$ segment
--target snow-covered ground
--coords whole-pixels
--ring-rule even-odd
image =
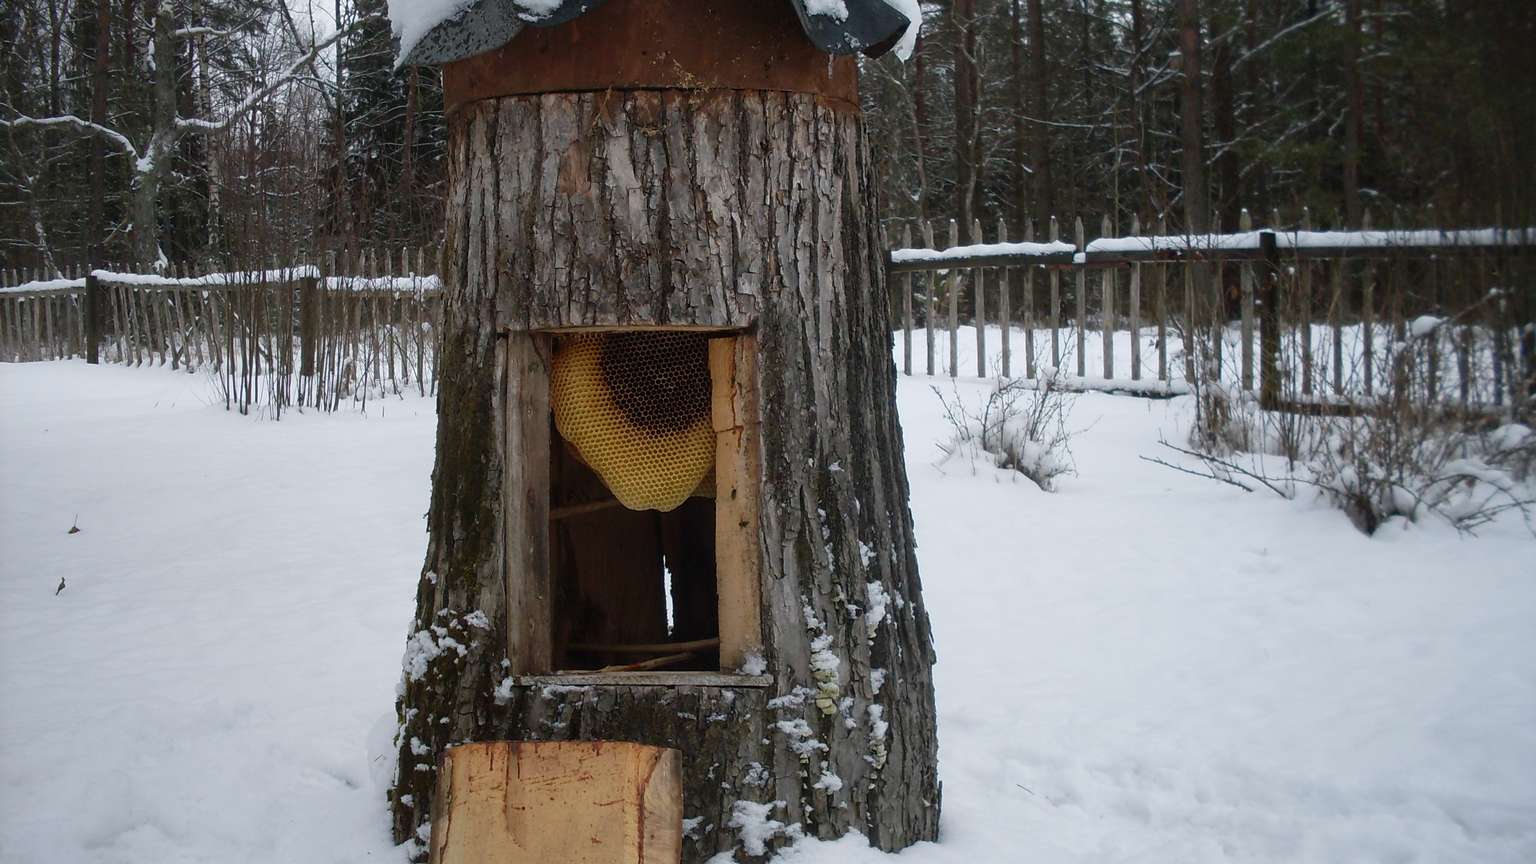
[[[1532,862],[1536,852],[1536,541],[1513,519],[1464,540],[1442,524],[1392,525],[1368,539],[1324,503],[1247,493],[1145,463],[1160,435],[1182,441],[1189,402],[1084,394],[1071,419],[1078,472],[1048,495],[1021,477],[961,461],[938,462],[947,430],[930,384],[980,400],[985,384],[903,378],[899,394],[927,602],[936,632],[944,837],[891,859],[865,850],[861,839],[804,844],[788,857],[807,862]],[[394,690],[424,544],[434,418],[430,400],[371,401],[367,416],[289,413],[278,423],[223,412],[204,376],[66,362],[0,365],[0,862],[196,862],[401,862],[386,833],[380,751],[391,730]]]

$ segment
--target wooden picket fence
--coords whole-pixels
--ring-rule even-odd
[[[412,392],[424,396],[435,392],[442,298],[424,252],[408,250],[397,254],[326,255],[320,263],[270,267],[237,266],[222,272],[192,274],[189,266],[175,266],[163,275],[108,269],[38,280],[14,271],[4,274],[6,285],[0,288],[0,360],[23,361],[69,358],[210,373],[227,407],[245,412],[259,405],[278,414],[292,406],[334,410],[344,404]]]
[[[900,329],[903,374],[1052,379],[1060,386],[1152,395],[1177,395],[1208,379],[1257,395],[1265,405],[1315,408],[1376,398],[1402,377],[1400,354],[1412,348],[1416,384],[1428,399],[1494,407],[1525,404],[1536,389],[1536,229],[1312,231],[1307,224],[1254,231],[1245,213],[1243,231],[1235,234],[1170,235],[1160,226],[1146,234],[1134,223],[1128,236],[1117,238],[1107,217],[1091,242],[1080,219],[1073,225],[1073,242],[1064,242],[1055,218],[1039,243],[1029,228],[1021,242],[1011,242],[1001,221],[991,242],[984,242],[981,224],[972,224],[973,244],[958,246],[958,226],[950,220],[947,246],[936,245],[932,223],[899,226],[899,247],[887,255],[894,316]],[[961,351],[962,338],[975,339],[974,366]],[[913,329],[922,330],[923,346],[913,349]]]

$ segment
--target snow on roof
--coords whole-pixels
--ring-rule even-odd
[[[388,0],[389,14],[398,43],[397,66],[442,64],[498,48],[516,36],[525,26],[548,27],[563,24],[601,5],[605,0]],[[807,36],[822,50],[834,54],[864,53],[876,57],[895,47],[899,56],[906,60],[913,50],[922,18],[918,0],[789,0]],[[780,0],[739,0],[743,2],[784,2]]]

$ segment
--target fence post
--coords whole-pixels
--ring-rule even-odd
[[[926,374],[931,377],[935,374],[935,334],[936,310],[936,289],[938,281],[935,271],[927,271],[924,276],[925,292],[925,320]],[[924,219],[921,226],[923,246],[927,249],[934,249],[933,229],[931,220]]]
[[[958,296],[961,282],[959,268],[951,268],[949,281],[948,304],[949,355],[950,363],[949,374],[952,378],[958,376]],[[950,219],[949,224],[948,246],[952,248],[959,245],[958,224],[956,220]]]
[[[1074,265],[1075,273],[1076,313],[1075,329],[1076,343],[1076,374],[1079,379],[1086,378],[1086,355],[1085,351],[1086,317],[1086,264]],[[1080,215],[1075,221],[1075,243],[1078,252],[1086,252],[1085,232],[1082,219]]]
[[[1010,348],[1011,336],[1011,301],[1010,270],[1006,267],[1001,267],[996,270],[999,289],[999,301],[998,316],[1001,333],[1001,373],[1004,378],[1011,377],[1011,352]],[[1000,244],[1007,242],[1007,227],[1003,217],[998,217],[996,241]]]
[[[1139,261],[1132,264],[1128,292],[1128,306],[1127,306],[1131,372],[1132,381],[1139,381],[1142,377],[1142,366],[1140,334],[1141,324],[1141,282],[1142,266]],[[1138,214],[1132,214],[1131,236],[1141,236],[1142,228]]]
[[[317,340],[318,319],[317,296],[319,279],[311,272],[299,281],[300,340],[301,360],[300,377],[311,378],[315,375],[315,356]],[[334,270],[334,254],[331,258],[331,269]]]
[[[976,341],[977,355],[976,374],[978,378],[986,378],[985,304],[985,268],[978,267],[973,269],[974,279],[973,320],[976,328]],[[973,242],[979,244],[983,242],[980,218],[973,218],[972,233]]]
[[[1060,268],[1052,267],[1049,271],[1049,299],[1051,338],[1051,357],[1052,375],[1058,373],[1061,362],[1059,329],[1061,320],[1060,299]],[[1060,226],[1056,215],[1051,215],[1049,239],[1052,244],[1060,240]]]
[[[1266,266],[1262,283],[1262,313],[1260,320],[1260,407],[1267,410],[1276,410],[1280,400],[1279,347],[1280,335],[1278,278],[1280,262],[1275,232],[1272,228],[1260,232],[1259,239]]]
[[[1101,317],[1103,378],[1111,381],[1114,377],[1114,346],[1113,341],[1116,323],[1115,316],[1115,296],[1117,292],[1117,267],[1104,267],[1101,272]],[[1101,237],[1106,238],[1113,236],[1114,230],[1109,215],[1105,214],[1101,220]]]
[[[912,275],[910,271],[901,274],[903,329],[903,373],[910,377],[912,373],[912,338],[913,316]],[[908,249],[911,245],[911,227],[909,223],[903,222],[902,247]]]
[[[99,347],[102,336],[102,304],[101,285],[94,272],[89,272],[85,278],[85,294],[84,311],[85,319],[86,359],[88,364],[99,365]]]
[[[1239,266],[1240,288],[1240,337],[1242,341],[1240,353],[1240,387],[1245,392],[1252,392],[1254,383],[1253,376],[1253,333],[1255,293],[1253,267],[1250,262],[1244,261]],[[1253,230],[1251,213],[1245,208],[1241,211],[1239,230],[1246,233]]]

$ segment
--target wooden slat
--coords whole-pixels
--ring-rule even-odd
[[[758,379],[756,338],[745,334],[709,340],[709,358],[712,393],[712,422],[716,437],[715,484],[715,558],[721,669],[740,669],[750,656],[762,654],[759,511],[760,449],[761,428],[758,401]]]
[[[1142,379],[1142,345],[1140,341],[1141,319],[1141,294],[1142,264],[1138,262],[1131,265],[1131,270],[1128,294],[1128,323],[1130,351],[1131,378],[1134,382]],[[1139,216],[1133,215],[1132,234],[1139,235],[1141,229]]]
[[[1103,378],[1111,381],[1114,377],[1114,349],[1115,315],[1117,284],[1117,268],[1110,267],[1101,271],[1101,326]],[[1114,232],[1110,218],[1106,213],[1101,220],[1101,237],[1111,237]]]
[[[1086,268],[1077,268],[1075,272],[1075,288],[1076,314],[1075,318],[1076,354],[1076,375],[1080,378],[1086,377],[1086,349],[1085,342],[1087,306],[1086,301]],[[1085,233],[1082,219],[1079,215],[1075,221],[1075,236],[1077,248],[1085,247]]]
[[[504,461],[518,469],[507,473],[503,491],[505,550],[504,574],[509,622],[507,653],[510,674],[517,675],[548,671],[552,666],[553,589],[550,562],[550,432],[549,363],[551,348],[547,335],[511,331],[498,340],[504,345],[506,368]]]
[[[903,343],[903,373],[910,377],[912,373],[912,345],[913,311],[912,273],[901,273],[900,279],[902,303]],[[911,246],[911,225],[903,223],[902,240],[903,246]]]
[[[1312,261],[1298,257],[1296,263],[1299,270],[1298,303],[1298,325],[1300,329],[1301,369],[1301,391],[1304,396],[1310,396],[1313,392],[1313,349],[1312,326],[1313,306]],[[1300,225],[1302,231],[1311,231],[1310,211],[1304,207]]]
[[[926,375],[935,376],[935,357],[936,293],[937,275],[929,273],[926,281],[925,314],[926,362]],[[931,220],[924,220],[922,226],[923,240],[925,245],[932,248],[934,238]]]
[[[987,377],[986,350],[986,305],[985,301],[986,291],[986,269],[978,268],[973,271],[973,290],[974,294],[973,313],[973,322],[976,332],[976,376],[983,378]],[[982,238],[981,223],[979,218],[973,218],[971,236],[974,242],[981,242]]]
[[[958,299],[960,288],[960,270],[956,269],[951,271],[949,279],[948,299],[949,365],[949,377],[956,377],[958,373]],[[954,246],[959,244],[957,222],[951,218],[949,225],[949,245]]]
[[[1051,363],[1053,370],[1059,371],[1061,364],[1060,337],[1061,316],[1060,287],[1060,271],[1052,268],[1049,272],[1049,307],[1051,335]],[[1059,241],[1059,220],[1053,215],[1050,220],[1050,242]]]
[[[1009,268],[999,268],[997,272],[998,288],[998,318],[1001,334],[1001,375],[1005,378],[1011,377],[1011,319],[1010,272]],[[997,242],[1002,243],[1007,241],[1007,227],[1005,222],[1000,216],[997,223]]]
[[[430,864],[476,864],[493,860],[502,864],[677,864],[681,857],[683,806],[681,754],[678,750],[615,741],[512,742],[496,741],[460,745],[446,749],[435,792],[430,850]]]
[[[1038,267],[1024,267],[1022,271],[1023,324],[1025,336],[1026,360],[1026,376],[1030,379],[1037,379],[1037,362],[1035,340],[1035,329],[1037,321],[1035,310],[1035,280]],[[1032,242],[1034,238],[1033,220],[1026,220],[1024,227],[1024,242]]]
[[[1253,264],[1245,260],[1239,266],[1240,290],[1240,386],[1243,391],[1252,392],[1254,388],[1254,349],[1253,351],[1255,287]],[[1252,217],[1247,209],[1243,209],[1240,218],[1240,231],[1252,231]]]

